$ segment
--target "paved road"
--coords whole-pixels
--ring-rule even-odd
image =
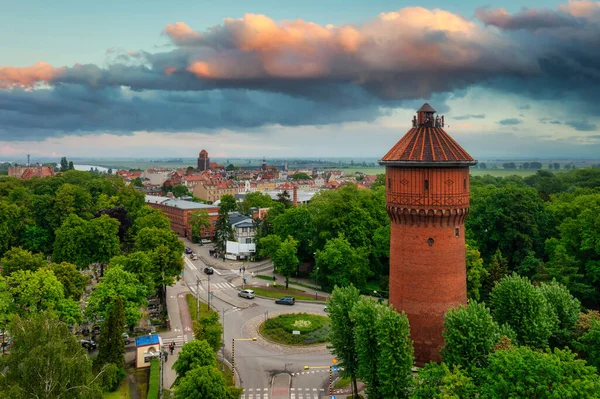
[[[303,366],[325,366],[331,364],[332,355],[323,345],[309,350],[302,348],[282,347],[259,338],[256,342],[252,341],[235,341],[235,366],[237,373],[236,383],[244,389],[243,399],[255,399],[280,398],[281,390],[272,392],[272,382],[275,375],[288,374],[291,378],[290,399],[315,399],[328,396],[329,374],[328,369],[313,369],[305,371]],[[252,338],[256,333],[256,326],[266,318],[277,313],[288,313],[307,312],[325,314],[323,304],[298,302],[293,306],[275,305],[273,300],[258,298],[250,300],[237,296],[242,281],[237,266],[238,262],[215,262],[215,274],[208,276],[203,272],[205,265],[201,259],[193,261],[186,257],[183,277],[187,287],[192,293],[196,294],[196,280],[200,279],[198,290],[201,300],[206,302],[209,295],[209,278],[210,276],[210,291],[214,292],[210,305],[219,312],[224,323],[225,358],[231,362],[232,338]],[[185,244],[204,256],[209,256],[201,251],[208,251],[186,241]]]

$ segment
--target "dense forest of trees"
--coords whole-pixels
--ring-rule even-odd
[[[169,219],[160,212],[145,205],[143,194],[131,186],[126,186],[121,177],[71,170],[67,165],[65,171],[57,176],[23,181],[6,177],[0,177],[0,319],[2,331],[8,330],[13,338],[13,345],[9,355],[3,356],[0,367],[7,372],[0,373],[0,391],[12,393],[10,397],[58,397],[65,391],[68,398],[94,398],[103,390],[114,390],[124,376],[124,343],[121,335],[126,328],[133,329],[142,317],[140,310],[149,296],[164,293],[165,286],[172,284],[183,268],[182,257],[183,245],[171,228]],[[66,329],[87,322],[95,324],[102,319],[100,338],[102,350],[94,363],[87,361],[87,355],[73,334]],[[19,375],[23,362],[34,365],[46,362],[57,367],[45,367],[45,376],[28,379],[7,377]],[[34,340],[18,331],[23,324],[31,327],[38,338]],[[78,370],[59,370],[76,356]],[[93,273],[99,278],[93,290],[89,290]],[[80,302],[86,288],[90,295]],[[62,347],[56,347],[56,338],[60,338]],[[72,372],[78,372],[77,379],[72,376]]]

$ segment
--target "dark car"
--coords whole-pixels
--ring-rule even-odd
[[[80,342],[83,348],[85,348],[89,351],[90,350],[95,350],[97,347],[97,342],[91,339],[81,339]]]
[[[214,271],[212,267],[205,267],[204,269],[204,273],[210,275],[214,274]]]
[[[191,254],[193,252],[191,248],[187,247],[186,247],[184,252],[186,253],[184,254]]]
[[[293,305],[295,304],[295,298],[290,296],[285,296],[275,301],[276,304]]]

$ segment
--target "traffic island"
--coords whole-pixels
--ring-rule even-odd
[[[258,331],[261,336],[268,340],[279,344],[299,346],[319,344],[327,342],[327,338],[329,331],[330,321],[328,317],[314,314],[304,313],[287,313],[268,319],[258,326]]]

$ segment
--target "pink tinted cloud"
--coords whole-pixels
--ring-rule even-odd
[[[56,68],[45,62],[39,62],[32,66],[19,68],[17,67],[4,67],[0,66],[0,88],[21,87],[30,87],[39,82],[44,82],[49,83],[62,74],[66,68]]]

